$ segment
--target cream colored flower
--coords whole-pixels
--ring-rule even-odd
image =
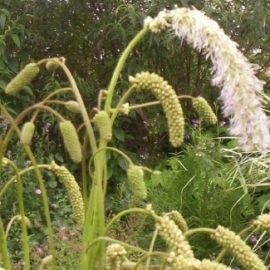
[[[162,12],[150,22],[147,18],[146,25],[154,32],[158,32],[157,27],[161,30],[170,27],[181,40],[185,40],[192,45],[196,49],[203,52],[207,58],[211,59],[213,66],[211,71],[213,75],[212,84],[221,87],[221,93],[220,97],[223,103],[223,113],[225,117],[231,117],[230,126],[230,133],[238,138],[239,146],[245,151],[259,150],[263,155],[269,150],[270,146],[269,120],[263,110],[263,106],[264,100],[262,91],[264,82],[260,81],[255,75],[256,67],[248,62],[244,55],[237,49],[237,44],[229,38],[219,26],[218,23],[212,20],[196,9],[180,8],[169,11]]]

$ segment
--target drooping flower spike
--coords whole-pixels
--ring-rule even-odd
[[[139,90],[150,90],[156,97],[160,101],[167,118],[170,138],[170,142],[173,147],[180,147],[184,140],[184,118],[182,108],[175,91],[169,83],[160,76],[154,73],[144,72],[140,72],[142,73],[137,73],[134,77],[129,75],[129,81]]]
[[[212,62],[213,66],[211,71],[213,75],[212,84],[221,87],[221,93],[220,97],[223,103],[223,113],[225,117],[231,117],[230,124],[230,133],[238,138],[238,142],[243,151],[248,151],[257,150],[264,154],[266,154],[270,147],[269,119],[264,112],[262,104],[264,103],[262,92],[264,82],[260,81],[255,75],[256,69],[254,65],[250,64],[243,54],[237,48],[237,44],[229,38],[219,26],[218,23],[212,20],[196,9],[181,8],[177,8],[173,10],[160,12],[157,17],[153,19],[149,17],[145,19],[145,26],[149,28],[152,32],[158,32],[164,29],[170,28],[181,40],[185,40],[192,45],[196,49],[203,52]]]

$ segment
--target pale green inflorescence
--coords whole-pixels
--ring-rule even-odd
[[[223,103],[223,113],[225,117],[230,117],[230,133],[238,138],[239,146],[245,151],[257,150],[263,154],[267,153],[270,147],[269,119],[266,115],[262,106],[265,101],[263,97],[263,86],[264,82],[260,81],[255,75],[256,67],[248,62],[244,55],[238,49],[236,43],[229,38],[219,26],[218,23],[212,20],[199,11],[193,8],[177,8],[173,10],[162,11],[153,19],[149,17],[145,19],[145,27],[147,27],[153,32],[158,32],[164,29],[172,29],[181,40],[185,39],[189,43],[193,44],[193,47],[199,51],[203,51],[206,57],[211,59],[213,65],[212,72],[214,76],[212,80],[212,84],[222,88],[220,97]]]
[[[270,214],[263,214],[259,216],[258,217],[253,223],[255,227],[256,226],[258,229],[263,230],[270,231]]]
[[[140,90],[140,89],[145,90],[150,90],[162,104],[164,112],[165,112],[169,127],[170,141],[173,147],[179,147],[183,143],[184,137],[184,120],[182,108],[177,96],[173,88],[163,78],[158,75],[154,73],[142,72],[135,75],[135,77],[129,76],[129,81]]]
[[[7,94],[13,95],[17,94],[20,90],[26,86],[38,75],[39,71],[39,66],[35,63],[29,63],[31,64],[27,64],[17,75],[6,87],[5,92]]]
[[[156,222],[156,228],[158,229],[159,233],[167,243],[169,246],[171,250],[173,256],[177,257],[184,262],[182,259],[194,259],[194,255],[192,250],[188,242],[182,232],[178,227],[173,220],[172,220],[167,216],[162,216],[164,217],[159,217]],[[173,260],[168,260],[173,263]]]
[[[193,258],[188,259],[181,256],[176,256],[176,252],[170,252],[168,260],[171,264],[173,268],[173,269],[186,270],[231,270],[233,269],[223,264],[213,261],[207,260],[209,259],[204,259],[201,261],[197,259]]]
[[[142,169],[138,166],[131,164],[130,164],[127,170],[127,174],[128,182],[130,186],[131,190],[133,194],[137,199],[142,200],[146,199],[147,195],[147,190],[144,179],[144,173]]]
[[[66,108],[70,111],[74,113],[81,113],[81,110],[79,105],[78,102],[71,100],[69,102],[68,100],[65,104]]]
[[[59,58],[50,58],[52,59],[47,61],[45,66],[48,71],[50,72],[54,72],[59,66],[60,65],[56,62],[51,60],[59,60]]]
[[[64,120],[66,121],[60,122],[60,130],[63,137],[64,143],[65,146],[73,162],[77,163],[81,162],[82,158],[82,151],[80,143],[77,132],[74,126],[69,120]]]
[[[30,122],[26,122],[23,126],[23,127],[21,132],[20,141],[22,145],[30,145],[30,144],[32,140],[35,129],[35,127],[34,123]]]
[[[202,97],[192,98],[192,103],[194,108],[198,114],[200,118],[201,121],[206,123],[207,124],[211,124],[213,125],[217,123],[217,118],[212,109],[206,100]]]
[[[60,179],[63,183],[64,184],[69,196],[72,206],[73,212],[75,219],[79,225],[84,225],[85,213],[84,208],[84,204],[81,192],[79,186],[76,181],[74,177],[65,166],[59,166],[54,162],[52,162],[50,167],[49,169],[55,173]]]
[[[107,112],[102,110],[103,111],[99,111],[94,117],[93,120],[97,125],[99,129],[101,139],[106,140],[104,141],[109,142],[112,138],[112,130],[109,116]]]
[[[123,246],[122,246],[119,244],[112,244],[108,246],[106,252],[106,270],[119,270],[123,268],[121,266],[124,259],[124,257],[127,253]]]
[[[175,211],[172,211],[168,213],[165,214],[169,217],[169,218],[175,222],[175,223],[183,233],[187,232],[188,230],[188,226],[185,220],[181,214],[177,211],[173,210]]]
[[[211,237],[215,240],[221,245],[226,248],[231,252],[242,265],[245,269],[254,270],[267,270],[267,268],[261,260],[241,238],[232,231],[228,229],[221,226],[218,226],[214,233],[211,234]]]
[[[231,270],[233,269],[223,264],[213,261],[207,260],[209,259],[205,259],[201,261],[200,261],[196,264],[194,264],[193,269],[196,270]]]

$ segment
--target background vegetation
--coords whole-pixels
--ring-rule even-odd
[[[210,62],[206,60],[201,52],[197,52],[184,42],[182,43],[169,33],[154,35],[148,35],[137,47],[128,61],[113,99],[117,101],[125,88],[128,76],[144,70],[155,72],[164,77],[174,88],[178,94],[201,95],[207,99],[219,116],[219,123],[213,127],[197,126],[196,115],[188,101],[183,101],[186,120],[186,143],[181,149],[172,149],[168,144],[168,133],[165,117],[159,106],[137,110],[128,117],[118,118],[113,132],[114,138],[113,145],[129,154],[134,161],[143,161],[143,165],[163,171],[161,175],[148,176],[147,183],[149,194],[148,201],[152,203],[155,210],[160,213],[175,209],[182,212],[187,219],[190,227],[214,227],[219,223],[238,232],[249,221],[262,212],[270,212],[270,203],[268,157],[255,163],[255,154],[243,155],[235,151],[235,141],[226,138],[228,119],[223,119],[220,109],[221,105],[217,99],[219,92],[211,84]],[[121,53],[128,43],[142,27],[143,20],[147,15],[154,16],[164,8],[173,8],[175,1],[131,1],[43,0],[1,0],[0,7],[0,96],[1,102],[14,117],[24,108],[40,100],[52,90],[66,83],[64,76],[51,74],[43,70],[41,76],[30,86],[23,89],[27,94],[16,97],[4,95],[5,85],[30,61],[49,57],[62,56],[67,57],[67,64],[74,74],[85,102],[90,110],[96,106],[99,89],[106,89],[112,73]],[[270,95],[270,78],[268,69],[270,61],[270,4],[268,0],[225,1],[211,0],[207,1],[191,0],[178,1],[178,6],[194,6],[218,22],[228,36],[239,44],[240,49],[250,61],[259,65],[258,76],[266,81],[265,92]],[[63,254],[70,251],[79,239],[80,232],[76,230],[72,219],[71,210],[65,191],[53,174],[47,173],[45,177],[51,206],[51,212],[55,226],[59,227],[59,249],[63,249]],[[54,159],[68,167],[80,180],[80,172],[77,165],[70,164],[58,133],[53,116],[43,113],[36,124],[37,134],[32,145],[38,162],[48,162]],[[108,154],[110,182],[106,208],[109,216],[131,205],[137,205],[127,188],[125,172],[126,164],[118,154]],[[46,230],[43,226],[44,217],[40,211],[40,195],[32,175],[28,174],[24,180],[25,190],[26,216],[35,221],[30,240],[33,250],[33,261],[46,254]],[[152,232],[151,223],[141,223],[132,218],[122,221],[115,230],[119,238],[127,239],[130,231],[136,228],[141,228],[128,240],[143,245],[147,243],[147,232]],[[6,223],[18,212],[14,194],[8,193],[1,202],[0,211]],[[17,243],[21,230],[15,226],[12,230],[12,238],[9,244],[13,254],[14,267],[22,268],[20,250]],[[22,168],[29,166],[16,138],[6,153]],[[209,255],[216,248],[210,240],[194,238],[192,243],[203,243],[197,251],[202,257]],[[76,250],[69,262],[60,261],[59,269],[75,268],[77,255],[81,250]],[[133,94],[131,101],[135,103],[153,99],[150,95]],[[63,114],[79,127],[81,119],[62,110]],[[0,135],[4,136],[9,125],[5,120],[0,118]],[[11,172],[3,171],[1,175],[0,186],[9,178]],[[258,249],[262,253],[267,253],[269,249],[266,244]],[[66,94],[62,99],[70,99]]]

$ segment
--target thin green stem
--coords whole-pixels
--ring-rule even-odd
[[[6,182],[5,186],[1,189],[0,194],[0,200],[7,191],[10,186],[12,185],[15,180],[17,180],[17,176],[12,176],[14,177],[10,177],[12,178]],[[19,172],[19,176],[21,176],[26,173],[30,171],[34,170],[34,166],[30,166],[32,167],[29,167]],[[37,165],[38,168],[47,168],[51,165],[43,164],[45,165]]]
[[[0,218],[0,249],[1,259],[3,263],[4,269],[7,270],[12,270],[11,265],[9,253],[7,246],[7,242],[6,240],[5,233],[3,225],[1,215]]]
[[[19,206],[19,210],[21,218],[21,223],[23,235],[22,233],[23,242],[24,256],[25,265],[25,269],[28,270],[30,269],[30,253],[28,237],[27,228],[25,219],[25,215],[23,197],[23,189],[21,179],[18,168],[15,163],[10,160],[8,160],[8,164],[12,167],[15,173],[17,180],[17,193]]]
[[[204,233],[211,234],[215,232],[215,230],[210,228],[197,228],[195,229],[191,229],[184,233],[185,238],[186,237],[190,237],[192,235],[200,233]]]
[[[111,118],[111,124],[114,121],[121,108],[121,107],[131,93],[134,89],[134,87],[131,87],[125,94],[118,103],[116,108],[112,108],[111,110],[113,113],[112,117]],[[158,105],[162,104],[161,103],[160,101],[152,101],[154,102],[149,102],[141,104],[137,104],[129,106],[128,109],[131,110],[147,107]],[[189,95],[180,95],[182,96],[177,96],[179,100],[180,99],[193,99],[193,97]]]
[[[116,107],[116,108],[113,109],[113,113],[111,117],[111,126],[113,126],[113,124],[118,113],[120,112],[121,108],[121,107],[130,95],[135,89],[135,87],[133,86],[129,88],[122,97],[118,103]]]
[[[87,175],[86,154],[87,153],[86,151],[88,144],[89,140],[88,139],[87,132],[85,132],[83,144],[82,149],[82,158],[81,167],[82,181],[82,185],[83,197],[85,208],[85,214],[87,213],[87,209],[88,205],[87,206],[88,198],[88,186]]]
[[[25,145],[24,146],[25,150],[28,156],[34,167],[34,170],[38,180],[40,188],[42,192],[42,201],[43,199],[44,212],[48,229],[48,236],[50,244],[50,250],[51,254],[53,257],[53,266],[55,269],[55,257],[56,259],[54,245],[53,233],[50,215],[49,212],[49,208],[48,199],[45,186],[42,177],[41,173],[36,162],[36,160],[29,146]],[[10,130],[14,129],[17,133],[20,138],[21,133],[15,121],[10,115],[4,107],[5,106],[1,106],[1,108],[3,112],[7,117],[12,126]]]
[[[143,28],[133,39],[126,48],[123,53],[119,60],[115,69],[111,80],[108,88],[108,92],[105,105],[105,109],[107,113],[109,113],[111,106],[114,90],[117,83],[117,81],[121,72],[123,68],[127,58],[133,49],[142,38],[148,33],[149,29],[147,28]]]
[[[54,91],[53,93],[49,94],[46,98],[41,101],[41,103],[45,104],[44,103],[46,102],[52,97],[62,92],[72,91],[72,88],[70,87],[65,87],[67,88],[62,88]]]
[[[45,110],[51,113],[57,117],[60,121],[65,121],[65,117],[64,119],[61,114],[60,114],[56,111],[48,106],[37,104],[33,106],[33,108],[41,110]]]
[[[97,147],[95,135],[85,106],[83,100],[76,83],[70,71],[65,64],[58,60],[57,62],[61,68],[62,68],[69,80],[74,94],[77,101],[80,107],[82,116],[86,129],[88,135],[91,148],[92,152],[93,153],[97,151]],[[93,202],[93,198],[89,198],[89,202],[87,209],[87,220],[91,222],[84,226],[83,241],[84,242],[83,246],[85,247],[87,243],[92,240],[96,237],[96,232],[97,226],[103,230],[102,218],[98,224],[97,218],[95,215],[96,211],[100,218],[99,210],[104,218],[104,204],[103,206],[98,202],[94,201],[94,204],[95,205],[90,205],[90,202]],[[94,269],[88,266],[91,265],[95,265],[92,263],[95,259],[91,254],[87,254],[83,251],[81,266],[82,269]],[[102,188],[102,182],[101,184],[102,178],[101,168],[99,165],[99,161],[95,158],[94,163],[97,177],[98,181],[98,188]],[[103,198],[97,198],[98,194],[102,194],[102,190],[98,191],[98,190],[94,192],[95,198],[100,201]],[[89,208],[93,207],[97,208],[92,212]],[[92,213],[93,217],[88,215]],[[91,229],[88,228],[91,227]]]
[[[152,253],[153,251],[157,236],[158,236],[158,230],[156,229],[153,235],[149,249],[149,253]],[[151,261],[151,257],[148,257],[146,263],[146,268],[147,270],[150,265]]]
[[[88,134],[91,147],[93,152],[95,152],[97,148],[95,136],[93,129],[90,123],[90,118],[89,120],[88,114],[81,95],[78,88],[75,80],[72,75],[70,71],[65,64],[60,61],[58,63],[61,67],[65,73],[69,80],[74,94],[76,99],[79,104],[81,111],[82,117]]]
[[[44,212],[46,220],[46,223],[48,227],[48,235],[50,246],[50,253],[53,257],[52,264],[53,264],[53,268],[56,269],[55,259],[56,259],[55,245],[54,242],[52,225],[51,220],[49,207],[48,198],[44,182],[40,171],[36,162],[36,160],[29,146],[25,146],[25,149],[28,155],[28,156],[34,167],[34,170],[42,193],[41,193],[44,206]]]
[[[144,254],[148,253],[148,252],[142,249],[126,243],[115,239],[113,239],[109,237],[99,237],[96,239],[91,243],[90,244],[88,248],[89,248],[97,243],[97,242],[104,241],[112,243],[117,243],[123,246],[128,249],[132,250],[136,252],[144,253]]]
[[[104,235],[106,235],[111,228],[115,222],[123,216],[132,213],[139,213],[149,215],[155,218],[156,220],[157,216],[157,215],[145,209],[137,208],[132,208],[125,210],[121,212],[112,218],[107,225],[104,231]]]
[[[155,252],[148,253],[144,255],[137,261],[135,266],[134,266],[133,270],[137,270],[140,264],[146,259],[153,256],[163,257],[167,257],[166,258],[170,255],[168,253],[155,251]]]
[[[129,164],[133,164],[133,163],[129,157],[121,151],[116,148],[112,147],[106,147],[108,146],[101,148],[96,151],[93,155],[89,161],[88,168],[89,171],[93,178],[93,174],[91,174],[91,166],[93,162],[93,161],[98,153],[103,152],[101,151],[111,150],[116,152],[123,156],[128,162]]]

